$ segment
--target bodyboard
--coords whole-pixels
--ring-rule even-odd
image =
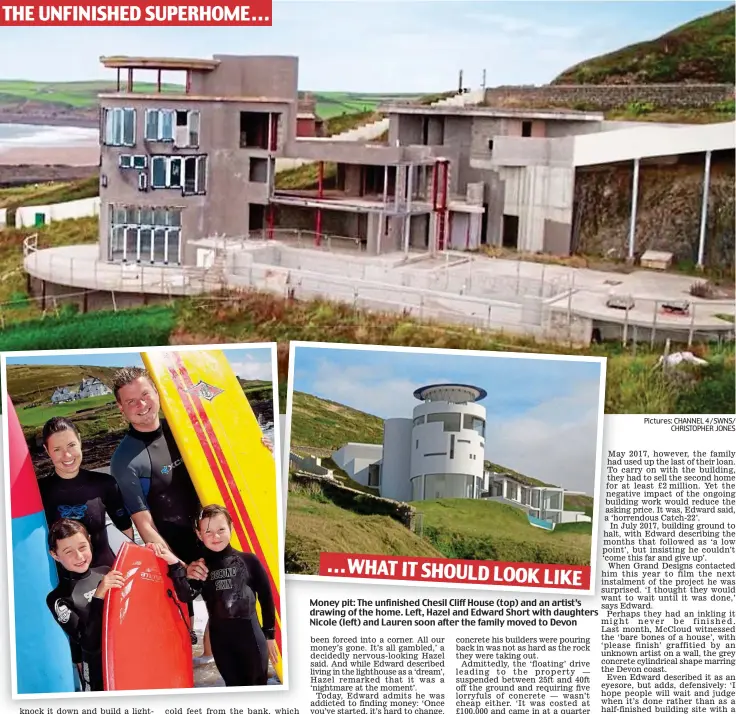
[[[121,546],[113,568],[123,573],[125,582],[122,588],[109,590],[105,599],[102,650],[105,691],[193,688],[194,684],[191,641],[189,631],[190,626],[187,606],[178,600],[171,580],[168,576],[168,566],[149,549],[128,541]]]
[[[268,575],[276,610],[275,637],[278,653],[275,669],[279,679],[283,684],[280,579],[280,571],[277,496],[276,464],[272,453],[262,442],[262,431],[238,380],[222,351],[143,352],[143,361],[160,394],[161,406],[202,505],[218,504],[225,506],[233,519],[232,547],[255,554],[260,560]]]
[[[58,575],[55,563],[48,553],[48,528],[42,504],[36,476],[23,432],[12,402],[8,397],[7,404],[9,472],[11,509],[12,574],[14,606],[17,694],[32,694],[74,692],[74,672],[68,639],[48,608],[45,597],[58,585]]]

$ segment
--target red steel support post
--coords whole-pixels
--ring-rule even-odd
[[[272,202],[269,206],[267,216],[267,231],[268,239],[272,240],[274,236],[274,205]]]

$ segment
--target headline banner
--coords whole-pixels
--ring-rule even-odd
[[[319,576],[384,580],[470,584],[579,590],[590,590],[591,566],[518,563],[432,558],[420,558],[405,556],[363,555],[344,553],[324,553],[320,554]]]
[[[99,1],[71,3],[48,3],[37,0],[16,3],[0,0],[0,26],[223,26],[272,26],[272,0],[252,0],[248,4],[203,2],[195,3],[183,3],[179,0],[158,0],[154,3],[143,0],[122,3]]]

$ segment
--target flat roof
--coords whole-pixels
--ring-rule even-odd
[[[181,94],[169,92],[153,93],[125,92],[114,92],[98,94],[98,99],[124,99],[132,102],[140,100],[162,102],[171,101],[217,102],[255,103],[278,104],[293,104],[293,100],[283,98],[256,96],[229,96]]]
[[[220,64],[220,60],[212,59],[190,58],[162,57],[118,56],[102,56],[99,61],[107,68],[145,69],[213,71]]]
[[[561,109],[502,108],[478,105],[455,106],[449,105],[440,106],[422,105],[405,103],[379,105],[377,112],[385,114],[403,114],[437,116],[457,116],[503,118],[545,119],[570,121],[599,122],[604,120],[604,114],[600,112],[588,112],[575,110]]]
[[[459,383],[444,383],[438,384],[427,385],[414,391],[413,396],[417,399],[423,401],[443,401],[455,403],[477,402],[487,397],[487,390],[476,386]]]

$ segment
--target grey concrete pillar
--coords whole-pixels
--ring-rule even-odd
[[[698,251],[697,266],[703,268],[705,238],[707,225],[708,199],[711,170],[711,163],[712,153],[709,149],[705,156],[705,165],[702,204]]]
[[[410,164],[407,171],[406,208],[404,227],[404,251],[407,255],[409,251],[411,220],[412,194],[413,188],[413,168]]]
[[[640,158],[634,159],[634,169],[632,187],[632,197],[629,234],[628,255],[628,260],[633,260],[635,251],[635,237],[639,184],[639,180]]]

